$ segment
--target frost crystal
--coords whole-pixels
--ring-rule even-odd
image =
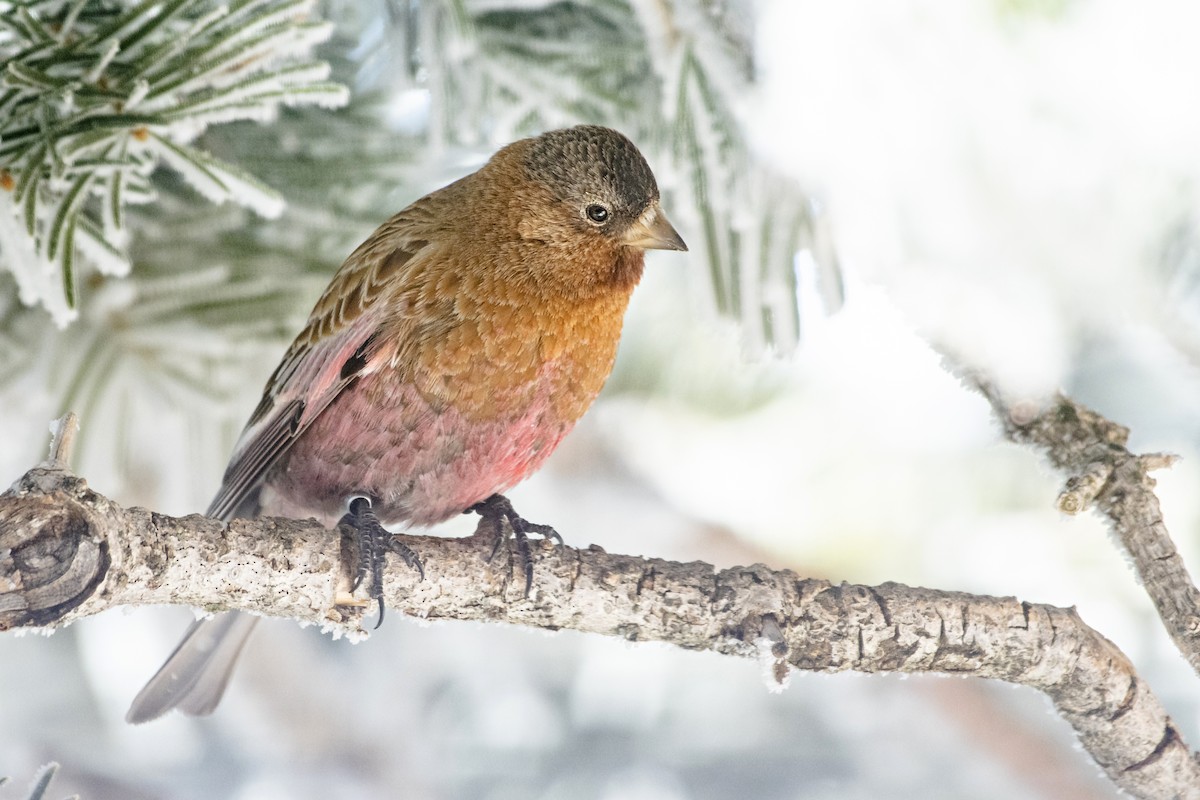
[[[765,685],[768,691],[773,694],[780,694],[789,687],[791,679],[791,667],[787,660],[778,655],[779,642],[767,636],[756,638],[755,643]]]

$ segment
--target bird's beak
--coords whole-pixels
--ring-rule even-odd
[[[669,221],[656,200],[650,204],[636,221],[627,229],[622,237],[622,243],[627,246],[648,249],[687,251],[688,247]]]

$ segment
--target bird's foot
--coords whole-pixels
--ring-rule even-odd
[[[397,553],[409,567],[417,570],[423,581],[424,577],[423,565],[415,552],[385,529],[379,521],[373,510],[370,499],[362,496],[357,496],[350,500],[348,513],[339,520],[338,528],[356,541],[359,555],[356,575],[351,588],[352,593],[358,588],[366,577],[370,575],[369,597],[378,603],[379,613],[376,628],[380,626],[384,618],[385,606],[383,595],[383,574],[386,563],[386,556],[389,549]]]
[[[511,539],[516,542],[517,550],[525,576],[525,597],[529,597],[533,579],[533,562],[528,535],[536,534],[562,545],[563,539],[551,526],[529,522],[517,514],[510,501],[501,494],[493,494],[485,500],[471,507],[466,511],[477,513],[491,526],[494,539],[493,548],[487,559],[489,563],[493,560],[501,545]]]

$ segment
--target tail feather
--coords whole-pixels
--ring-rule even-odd
[[[225,691],[238,657],[259,617],[237,612],[228,612],[211,618],[196,621],[187,631],[182,640],[163,665],[134,699],[126,716],[126,721],[135,724],[151,721],[175,707],[190,715],[207,715],[215,709]]]

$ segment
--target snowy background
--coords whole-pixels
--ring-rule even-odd
[[[1196,678],[1172,647],[1122,556],[1094,517],[1064,518],[1053,509],[1061,480],[1030,452],[1001,442],[985,402],[947,374],[929,343],[993,374],[1014,396],[1036,398],[1058,386],[1132,429],[1132,450],[1177,452],[1185,458],[1157,479],[1167,524],[1189,564],[1200,564],[1200,239],[1200,111],[1193,102],[1200,10],[1184,0],[996,0],[861,2],[653,0],[412,2],[321,4],[336,31],[320,53],[354,92],[348,108],[288,110],[274,123],[213,126],[198,143],[278,189],[289,209],[270,222],[232,204],[211,207],[166,169],[154,175],[158,198],[130,217],[130,276],[84,271],[77,321],[60,330],[44,308],[21,306],[12,277],[0,275],[0,484],[14,479],[45,454],[48,421],[70,407],[84,417],[76,470],[110,498],[180,515],[204,508],[260,387],[337,262],[377,223],[418,196],[476,167],[496,146],[536,130],[583,120],[617,125],[643,144],[690,255],[653,254],[630,312],[617,368],[602,399],[540,473],[511,494],[529,518],[553,523],[572,545],[725,565],[761,562],[836,581],[906,583],[1070,606],[1127,652],[1192,744],[1200,742]],[[61,762],[52,798],[320,798],[688,800],[727,798],[1115,798],[1041,695],[1002,684],[958,678],[796,674],[784,694],[769,694],[759,664],[587,636],[393,618],[362,645],[335,642],[282,621],[261,625],[221,708],[205,721],[174,717],[133,729],[121,721],[129,701],[171,648],[191,615],[187,609],[146,609],[91,618],[53,636],[0,636],[0,775],[13,776],[0,798],[15,798],[42,762]]]

